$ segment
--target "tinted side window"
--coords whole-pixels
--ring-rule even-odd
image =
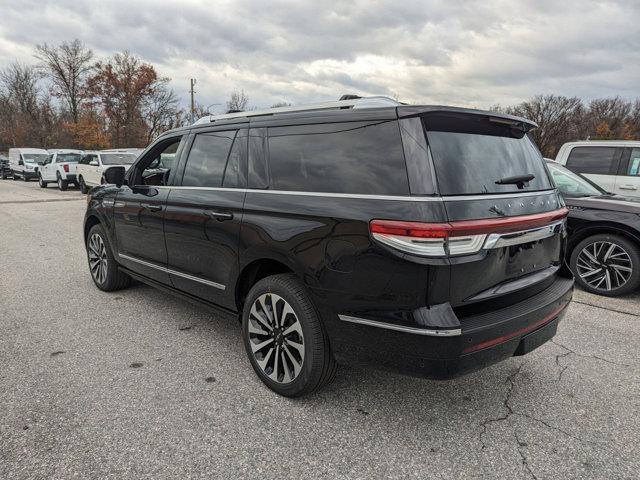
[[[227,161],[234,138],[236,134],[235,131],[214,132],[198,134],[195,138],[187,159],[182,181],[182,186],[217,187],[221,187]]]
[[[372,123],[357,122],[269,128],[268,136],[270,187],[277,190],[389,195],[409,195],[408,179],[397,120]]]
[[[632,148],[630,153],[630,157],[628,166],[627,171],[627,175],[632,176],[640,176],[640,148]]]
[[[617,154],[617,149],[613,147],[576,147],[571,150],[566,166],[571,170],[578,173],[595,174],[616,175],[618,167]]]

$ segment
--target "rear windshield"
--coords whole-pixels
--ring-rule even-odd
[[[58,154],[57,157],[57,162],[60,163],[64,162],[75,163],[79,162],[80,158],[81,158],[81,154],[75,153],[66,153],[62,154]]]
[[[511,137],[506,128],[496,128],[494,133],[485,123],[481,133],[458,131],[448,131],[430,130],[427,121],[427,137],[433,160],[439,191],[443,195],[492,194],[529,191],[546,190],[553,188],[547,175],[541,154],[527,135],[515,131]],[[525,183],[510,180],[515,183],[500,184],[495,182],[503,181],[527,175],[533,175],[534,178]],[[495,135],[493,133],[503,134],[507,132],[507,136]]]

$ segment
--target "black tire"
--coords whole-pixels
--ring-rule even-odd
[[[103,291],[113,291],[123,289],[129,286],[131,281],[130,277],[118,269],[118,265],[112,253],[108,238],[102,226],[98,224],[91,228],[87,237],[86,245],[87,255],[91,276],[96,286]],[[105,269],[103,278],[99,278],[92,268],[91,243],[94,236],[98,236],[103,243],[104,247],[104,253]]]
[[[86,194],[88,193],[88,189],[84,181],[83,177],[80,176],[78,182],[78,183],[81,193]]]
[[[22,178],[24,182],[28,182],[29,180],[27,176],[25,176],[27,175],[23,173]]]
[[[12,178],[14,181],[18,180],[18,176],[16,175],[15,171],[12,170],[11,172]]]
[[[62,179],[59,173],[57,175],[57,184],[60,191],[66,191],[68,188],[68,181]]]
[[[330,348],[329,341],[322,322],[314,305],[304,286],[294,274],[279,274],[262,279],[253,286],[246,299],[243,311],[242,322],[243,339],[246,351],[253,369],[265,385],[278,394],[289,397],[299,397],[316,391],[334,379],[337,369],[337,365]],[[282,383],[272,380],[259,365],[253,350],[249,332],[249,319],[252,306],[264,294],[268,295],[275,294],[282,298],[291,306],[300,325],[304,336],[303,346],[304,350],[304,356],[300,370],[296,377],[288,383]]]
[[[45,182],[42,178],[41,174],[40,173],[38,176],[38,182],[40,187],[43,188],[47,188],[48,182]]]
[[[605,296],[617,296],[629,293],[636,289],[640,286],[640,250],[637,244],[622,236],[611,234],[598,234],[587,238],[578,243],[572,251],[570,259],[570,266],[577,283],[585,290],[592,293]],[[624,264],[631,268],[631,274],[626,282],[620,286],[608,289],[605,284],[604,288],[596,288],[588,283],[580,274],[578,266],[578,259],[581,252],[586,248],[599,242],[606,242],[609,244],[614,244],[628,255],[628,262]],[[611,267],[607,268],[611,271]]]
[[[3,171],[1,175],[0,176],[2,180],[3,178],[3,180],[7,178],[7,176],[5,172]]]

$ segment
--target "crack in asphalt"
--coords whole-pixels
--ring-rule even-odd
[[[572,303],[582,304],[581,305],[589,306],[604,310],[633,316],[638,317],[640,317],[640,314],[631,312],[629,311],[622,310],[606,307],[591,303],[577,300],[573,299]]]
[[[29,200],[24,200],[0,201],[0,204],[4,205],[11,204],[16,204],[39,203],[45,203],[60,202],[79,201],[86,200],[83,198],[63,198],[61,199],[51,199]]]
[[[618,362],[594,355],[590,355],[579,353],[562,344],[558,342],[554,339],[551,339],[551,343],[555,344],[566,351],[565,354],[556,355],[556,364],[560,365],[559,364],[559,357],[564,357],[568,356],[572,354],[582,358],[590,358],[598,360],[614,365],[628,367],[631,365]]]
[[[527,364],[524,362],[516,369],[517,370],[506,378],[509,385],[503,401],[503,407],[507,410],[503,416],[488,419],[480,423],[482,430],[480,433],[479,438],[481,445],[481,450],[485,449],[487,445],[484,440],[488,427],[488,425],[508,420],[513,415],[525,418],[544,426],[549,429],[560,433],[579,442],[580,444],[587,443],[597,443],[591,441],[585,440],[563,429],[550,424],[543,420],[526,413],[518,412],[514,410],[510,403],[511,397],[515,388],[516,380],[517,376],[520,375],[522,368]]]
[[[508,419],[508,418],[515,413],[509,403],[509,401],[515,387],[515,377],[519,375],[526,362],[522,362],[516,370],[516,371],[507,377],[507,382],[510,383],[503,401],[503,406],[506,410],[506,414],[500,417],[491,418],[481,422],[482,430],[479,438],[482,445],[481,449],[483,450],[487,447],[484,441],[484,435],[486,434],[488,425],[494,423],[500,422]]]
[[[528,445],[521,441],[518,436],[517,432],[514,432],[514,436],[516,440],[517,444],[517,450],[521,458],[521,462],[524,467],[534,480],[537,480],[538,478],[532,470],[527,458],[521,449]]]

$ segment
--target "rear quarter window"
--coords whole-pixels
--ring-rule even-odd
[[[268,142],[270,187],[277,190],[313,192],[389,195],[409,195],[409,187],[399,128],[397,121],[378,122],[352,122],[284,127],[272,127],[268,129]]]

